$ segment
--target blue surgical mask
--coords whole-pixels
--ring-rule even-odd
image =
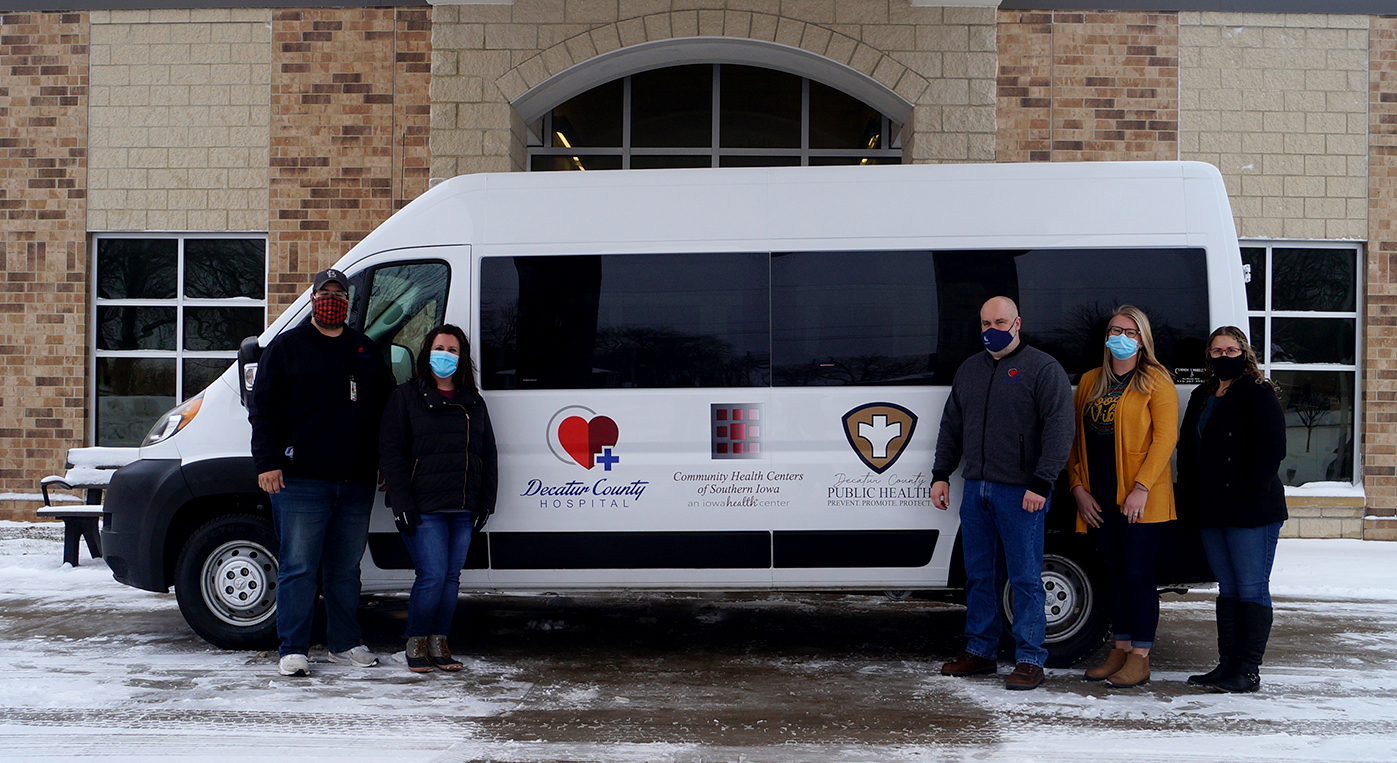
[[[1006,348],[1014,339],[1012,332],[990,328],[982,331],[982,341],[985,347],[989,352],[994,353],[998,352]]]
[[[431,350],[429,358],[429,364],[434,374],[440,378],[449,378],[456,372],[459,359],[458,355],[442,350]]]
[[[1113,356],[1119,360],[1127,360],[1135,355],[1138,350],[1138,341],[1123,334],[1107,337],[1106,346]]]

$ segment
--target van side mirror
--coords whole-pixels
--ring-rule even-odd
[[[246,406],[254,384],[256,372],[262,349],[256,336],[251,336],[246,338],[241,342],[238,354],[238,377],[240,381],[239,391],[242,404]]]

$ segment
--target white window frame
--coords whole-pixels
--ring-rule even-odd
[[[87,420],[87,442],[97,444],[98,394],[97,360],[101,358],[144,358],[173,359],[175,363],[175,382],[174,397],[177,404],[183,401],[184,370],[183,361],[197,359],[227,359],[231,362],[237,359],[238,349],[213,351],[190,351],[184,349],[184,312],[187,307],[259,307],[262,311],[262,325],[267,326],[267,296],[270,285],[270,246],[268,232],[119,232],[90,234],[89,246],[91,304],[89,324],[93,328],[90,342],[93,360],[89,368],[89,409],[92,413]],[[200,239],[259,239],[264,243],[263,299],[245,297],[214,299],[189,298],[185,296],[185,241]],[[98,248],[101,241],[115,239],[141,240],[158,239],[176,239],[176,293],[174,299],[104,299],[99,297]],[[104,350],[98,348],[98,312],[101,307],[172,307],[176,308],[175,350]]]
[[[1254,311],[1248,303],[1248,319],[1263,319],[1265,341],[1258,359],[1264,374],[1270,379],[1273,371],[1346,371],[1354,373],[1353,405],[1353,485],[1362,485],[1363,395],[1365,264],[1365,248],[1361,242],[1268,239],[1258,240],[1239,240],[1240,248],[1261,248],[1265,250],[1266,275],[1264,309]],[[1345,250],[1354,252],[1354,269],[1355,309],[1351,311],[1300,311],[1272,309],[1274,276],[1273,253],[1276,248],[1285,249],[1293,248]],[[1354,364],[1275,362],[1271,360],[1273,339],[1272,322],[1274,318],[1352,318],[1355,324]],[[1248,273],[1248,279],[1257,275]]]

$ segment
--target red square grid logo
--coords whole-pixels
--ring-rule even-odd
[[[741,404],[712,404],[710,428],[712,435],[712,459],[764,459],[762,403]]]

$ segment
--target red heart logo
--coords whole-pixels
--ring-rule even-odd
[[[1011,369],[1007,372],[1010,377],[1014,377],[1018,375],[1018,370],[1016,369]]]
[[[568,454],[580,465],[590,470],[595,464],[595,456],[603,451],[605,447],[614,446],[618,441],[619,429],[613,420],[605,416],[594,417],[590,422],[578,416],[572,416],[563,420],[558,427],[559,441]]]

